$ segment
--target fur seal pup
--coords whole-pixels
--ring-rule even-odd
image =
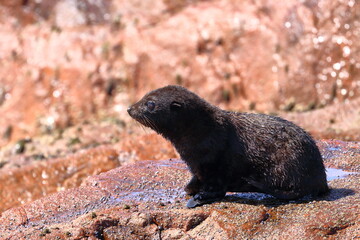
[[[193,176],[185,188],[186,193],[192,196],[187,205],[189,207],[194,207],[222,199],[227,192],[258,192],[270,194],[280,199],[296,199],[308,195],[316,196],[328,192],[325,170],[320,152],[311,136],[301,128],[291,122],[278,117],[263,114],[241,113],[226,111],[210,104],[192,92],[180,86],[167,86],[149,92],[138,102],[128,108],[129,115],[137,121],[160,134],[171,142],[188,166]]]

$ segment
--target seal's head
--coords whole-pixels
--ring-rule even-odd
[[[183,133],[193,127],[195,122],[203,122],[199,118],[205,116],[199,112],[204,112],[204,108],[208,108],[209,104],[195,94],[180,86],[171,85],[154,90],[148,93],[138,102],[128,108],[129,115],[144,126],[149,127],[157,132],[167,138],[174,136],[180,133]]]

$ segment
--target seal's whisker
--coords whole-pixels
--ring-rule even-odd
[[[150,127],[156,131],[157,133],[158,131],[158,129],[155,123],[150,120],[152,119],[150,119],[146,116],[144,116],[146,120]]]
[[[144,125],[139,122],[136,123],[141,126],[141,127],[144,131],[145,133],[146,131],[146,129]]]

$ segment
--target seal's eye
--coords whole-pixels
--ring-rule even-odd
[[[153,101],[147,101],[149,102],[145,102],[147,103],[145,104],[148,110],[153,111],[155,107],[155,102]]]

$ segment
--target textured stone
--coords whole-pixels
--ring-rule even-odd
[[[35,161],[31,164],[17,168],[8,168],[0,169],[0,193],[1,197],[0,212],[12,207],[37,199],[51,193],[74,187],[79,186],[83,180],[89,176],[98,174],[109,170],[119,166],[118,153],[113,148],[99,147],[65,158],[55,159],[47,161]]]
[[[360,236],[360,174],[352,175],[345,178],[330,181],[331,192],[326,196],[311,200],[303,200],[284,202],[262,194],[230,193],[222,201],[192,209],[185,208],[186,199],[183,188],[190,175],[184,163],[178,160],[165,160],[161,161],[142,161],[115,169],[89,178],[80,187],[59,192],[2,213],[0,217],[0,237],[6,239],[37,239],[41,236],[51,239],[58,238],[74,239],[85,238],[94,239],[98,238],[107,239],[233,239],[316,239],[320,238],[335,239],[352,239]],[[342,166],[349,160],[354,162],[347,165],[347,170],[357,171],[360,161],[359,142],[348,143],[339,141],[318,141],[327,166]]]

